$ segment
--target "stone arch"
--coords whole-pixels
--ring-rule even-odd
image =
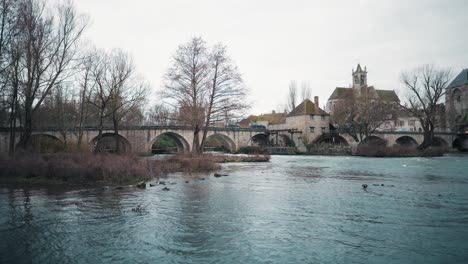
[[[381,137],[375,136],[372,135],[367,137],[360,142],[359,145],[376,146],[386,146],[387,141]]]
[[[289,135],[284,134],[280,134],[279,136],[280,140],[281,143],[279,144],[285,147],[290,147],[295,145],[294,142]]]
[[[256,146],[264,147],[267,146],[268,142],[269,135],[265,133],[260,133],[253,135],[249,140],[249,145]]]
[[[209,150],[234,153],[237,149],[237,147],[234,141],[228,136],[223,134],[216,133],[209,136],[207,136],[203,149],[205,151],[211,151]]]
[[[169,150],[170,151],[165,151],[162,153],[170,153],[185,152],[189,152],[190,150],[190,146],[186,139],[181,135],[177,133],[173,132],[165,132],[158,135],[152,140],[150,145],[149,146],[149,152],[155,154],[160,154],[157,149],[153,148],[153,147],[160,137],[164,135],[169,137],[175,141],[176,145],[176,149],[173,149],[173,151]]]
[[[117,142],[116,138],[117,138],[115,133],[103,133],[98,141],[98,136],[97,136],[91,140],[91,143],[95,152],[106,152],[115,153],[117,150]],[[125,153],[132,152],[131,145],[127,139],[120,134],[118,134],[119,150],[120,153]]]
[[[395,142],[397,144],[400,146],[410,148],[416,148],[418,145],[418,143],[413,137],[409,136],[402,136],[398,138],[397,138]]]
[[[64,142],[55,136],[48,134],[32,134],[29,139],[27,145],[27,150],[33,152],[45,153],[62,151],[66,148]]]
[[[317,140],[313,143],[318,144],[322,144],[341,145],[348,146],[349,144],[345,138],[337,134],[330,134],[326,133],[328,134],[323,134],[317,138]]]
[[[433,144],[431,144],[435,147],[443,147],[445,148],[449,146],[449,145],[443,138],[439,137],[434,137],[433,140]]]

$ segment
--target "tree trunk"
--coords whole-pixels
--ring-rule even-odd
[[[116,145],[116,153],[119,154],[120,154],[120,139],[118,127],[118,122],[116,118],[114,116],[113,118],[114,134]]]
[[[192,154],[197,155],[201,153],[200,148],[201,147],[200,145],[199,134],[200,130],[198,126],[196,126],[193,131],[193,135],[194,137],[193,139]]]
[[[26,102],[25,109],[25,118],[23,130],[19,141],[18,146],[23,149],[26,149],[27,145],[30,140],[30,139],[32,132],[32,106]]]
[[[432,124],[430,123],[428,124],[423,126],[424,132],[424,138],[422,144],[417,148],[421,149],[425,149],[430,147],[433,145],[434,135],[434,128]]]

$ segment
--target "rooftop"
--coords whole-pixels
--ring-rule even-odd
[[[465,85],[468,85],[468,69],[464,69],[448,86],[447,88],[454,88]]]
[[[316,112],[315,104],[311,101],[308,99],[306,99],[293,110],[288,114],[288,117],[292,116],[307,115],[330,115],[318,107],[317,111]]]

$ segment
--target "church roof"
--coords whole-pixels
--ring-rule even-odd
[[[468,85],[468,69],[464,69],[449,85],[447,88],[453,88],[465,85]]]
[[[319,108],[318,107],[318,111],[316,111],[314,103],[308,99],[306,99],[288,114],[288,117],[292,116],[307,115],[330,115],[327,113],[323,110]]]
[[[349,99],[353,96],[354,88],[349,88],[337,87],[332,94],[328,100],[342,99],[347,100],[345,99]],[[394,90],[382,90],[374,89],[373,85],[368,87],[368,89],[373,90],[374,90],[378,97],[380,99],[384,101],[399,101],[399,99],[397,95]]]
[[[394,90],[375,90],[377,93],[380,99],[384,101],[395,101],[399,102],[399,98],[395,92]]]
[[[353,90],[352,88],[336,87],[334,91],[331,96],[330,96],[328,100],[341,99],[347,99],[351,97],[353,92]]]

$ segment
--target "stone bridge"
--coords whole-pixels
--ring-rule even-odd
[[[363,142],[370,141],[373,143],[381,145],[384,144],[387,146],[399,145],[407,147],[416,147],[422,143],[424,135],[420,132],[374,132],[374,134],[368,138],[363,140]],[[435,133],[435,144],[439,146],[468,150],[468,133],[467,135],[452,133]],[[347,145],[351,145],[351,146],[359,144],[348,133],[326,133],[316,137],[313,143],[327,143]],[[278,130],[276,131],[269,131],[271,135],[270,138],[275,142],[282,137],[294,142],[294,145],[300,149],[305,150],[304,142],[302,142],[302,131],[286,130]],[[285,143],[283,139],[280,145]]]
[[[119,129],[119,143],[120,149],[126,152],[132,152],[140,154],[151,154],[153,145],[160,136],[165,135],[171,138],[176,142],[178,150],[187,152],[192,150],[193,138],[193,132],[189,127],[181,126],[139,126],[137,127],[123,127]],[[266,141],[268,137],[268,133],[266,129],[223,128],[217,128],[215,127],[208,130],[207,139],[214,139],[222,144],[229,151],[233,152],[244,146],[249,146],[261,141]],[[54,141],[58,143],[75,143],[79,140],[77,130],[71,129],[62,130],[55,128],[39,128],[33,130],[32,139],[45,138],[50,141]],[[103,129],[102,133],[101,142],[97,142],[98,134],[98,129],[94,127],[88,127],[83,130],[82,142],[86,144],[93,149],[101,143],[105,145],[108,150],[115,146],[115,135],[113,129],[109,128]],[[0,128],[0,152],[8,152],[10,132],[10,128]],[[20,132],[18,129],[16,137],[16,144],[19,140]]]
[[[127,152],[132,152],[140,154],[151,154],[154,149],[154,144],[163,134],[173,139],[177,146],[177,151],[183,151],[187,152],[192,150],[193,136],[193,132],[189,127],[181,126],[139,126],[137,127],[123,127],[119,129],[119,142],[120,150]],[[237,151],[240,147],[275,142],[275,137],[278,138],[278,133],[264,129],[240,128],[218,128],[214,127],[209,130],[207,136],[207,140],[214,140],[223,146],[227,150],[231,152]],[[364,141],[368,140],[389,146],[396,144],[404,146],[415,147],[423,142],[423,133],[413,132],[376,132]],[[46,139],[50,142],[55,142],[61,145],[66,142],[68,144],[75,144],[78,140],[78,135],[77,130],[73,129],[62,130],[55,128],[42,128],[40,129],[34,129],[32,135],[32,141]],[[113,129],[109,128],[103,129],[103,133],[101,138],[98,143],[98,129],[94,127],[88,127],[83,130],[82,142],[91,149],[95,148],[102,145],[105,150],[111,151],[116,148],[116,139]],[[435,133],[435,141],[437,145],[461,149],[468,150],[468,137],[463,136],[452,133]],[[353,138],[347,134],[341,133],[331,138],[327,143],[339,143],[347,145],[357,145]],[[0,128],[0,152],[8,152],[10,128]],[[301,139],[301,133],[297,132],[291,133],[289,132],[283,135],[290,138],[299,149],[305,147]],[[20,133],[18,129],[15,141],[19,141]],[[322,134],[323,137],[328,134]]]
[[[378,141],[381,139],[388,146],[398,145],[410,147],[415,147],[419,145],[423,142],[424,134],[419,132],[374,132],[373,135],[368,138],[363,140],[363,142],[370,140],[374,140]],[[451,148],[456,147],[458,135],[455,133],[435,133],[434,138],[434,144],[438,146]],[[340,136],[344,138],[348,144],[352,145],[357,144],[348,134],[340,134]]]

